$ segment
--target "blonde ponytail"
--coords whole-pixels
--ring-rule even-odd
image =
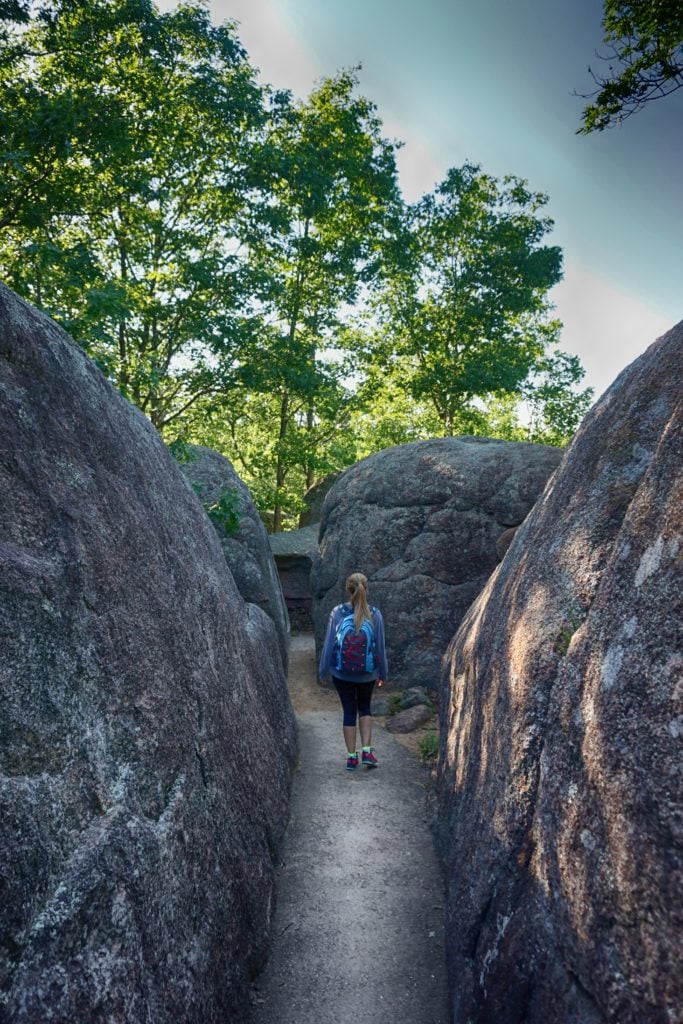
[[[367,578],[361,573],[352,573],[346,581],[346,590],[349,595],[354,612],[354,623],[356,632],[359,632],[364,621],[368,620],[372,621],[372,617],[367,599],[368,583]]]

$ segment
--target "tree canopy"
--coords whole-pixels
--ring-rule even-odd
[[[408,207],[399,193],[395,161],[397,144],[386,137],[375,106],[359,92],[358,68],[323,78],[303,100],[260,84],[232,23],[214,27],[201,0],[186,0],[164,14],[149,0],[0,0],[0,272],[11,286],[60,322],[97,362],[113,383],[149,416],[167,441],[207,443],[232,458],[272,529],[295,525],[306,487],[379,448],[444,433],[471,432],[563,444],[572,435],[589,401],[578,360],[555,348],[560,326],[553,318],[547,290],[561,277],[561,253],[545,240],[552,224],[544,213],[546,197],[512,175],[499,181],[472,163],[453,169],[436,189]]]
[[[251,265],[269,286],[264,292],[259,348],[243,371],[250,390],[278,396],[274,527],[281,528],[281,492],[292,464],[302,467],[308,487],[312,485],[319,467],[317,454],[331,423],[342,421],[349,396],[342,382],[343,364],[330,360],[343,324],[343,310],[356,302],[361,287],[370,283],[376,274],[380,241],[399,205],[393,146],[382,137],[374,106],[356,93],[357,79],[353,72],[344,72],[321,83],[304,103],[283,99],[275,106],[264,146],[272,176],[270,198],[271,226],[251,246]]]
[[[260,205],[252,147],[265,114],[252,69],[230,25],[215,28],[201,5],[184,5],[162,16],[147,2],[108,0],[94,4],[65,4],[50,23],[37,22],[23,37],[32,50],[30,84],[48,107],[57,108],[65,96],[81,97],[79,109],[94,128],[83,140],[76,125],[63,159],[36,146],[36,154],[49,166],[56,185],[45,204],[33,202],[0,243],[0,264],[14,287],[56,316],[159,428],[176,419],[201,395],[230,387],[240,355],[242,304],[249,269],[240,254]],[[17,162],[17,174],[34,180],[33,152]]]
[[[391,355],[401,357],[405,385],[416,400],[430,399],[446,432],[451,433],[458,418],[474,398],[518,390],[556,336],[558,324],[549,319],[548,290],[561,278],[561,254],[559,248],[541,244],[552,223],[540,213],[548,198],[529,190],[525,181],[512,176],[499,181],[470,163],[450,170],[444,182],[407,212],[404,230],[379,303],[382,333]]]
[[[683,86],[683,6],[679,0],[605,0],[603,24],[606,52],[598,55],[608,66],[608,75],[602,75],[590,70],[598,87],[593,100],[584,110],[581,134],[604,129],[622,121],[652,100],[666,96]]]

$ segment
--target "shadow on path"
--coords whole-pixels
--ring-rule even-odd
[[[315,675],[313,638],[303,635],[293,638],[290,654],[290,687],[299,725],[301,757],[294,784],[291,819],[281,853],[278,902],[273,924],[271,956],[253,989],[252,1024],[338,1024],[350,1020],[357,1024],[447,1024],[446,974],[443,949],[443,900],[442,883],[426,819],[424,785],[426,776],[416,759],[378,725],[372,738],[380,761],[379,769],[345,772],[341,731],[341,711],[335,694],[319,689]]]

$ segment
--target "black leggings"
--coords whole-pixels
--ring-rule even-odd
[[[371,716],[371,699],[375,681],[358,683],[341,680],[332,676],[333,682],[338,693],[343,707],[343,725],[353,727],[357,724],[357,717]]]

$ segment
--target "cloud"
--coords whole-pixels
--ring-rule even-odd
[[[579,355],[586,372],[584,384],[595,388],[596,398],[610,385],[622,369],[648,348],[653,341],[674,325],[670,318],[646,305],[639,299],[623,291],[586,268],[569,263],[562,282],[552,290],[551,297],[557,307],[556,313],[564,325],[561,337],[561,347],[565,350]]]
[[[261,81],[269,83],[278,88],[287,88],[302,97],[309,93],[315,81],[323,73],[310,52],[303,46],[283,19],[274,3],[269,0],[212,0],[211,7],[212,20],[217,24],[227,20],[239,22],[238,35],[249,56],[251,63],[259,68]],[[162,5],[169,8],[175,6],[177,0],[167,1]]]
[[[426,138],[418,131],[390,118],[383,121],[383,136],[405,143],[397,152],[396,158],[401,189],[406,202],[414,203],[424,194],[432,190],[445,176],[446,169],[436,155]]]
[[[249,56],[250,63],[259,69],[261,81],[279,88],[287,88],[302,97],[309,93],[315,81],[323,74],[309,51],[304,48],[283,19],[272,0],[211,0],[210,7],[212,22],[217,25],[227,21],[238,21],[237,35]],[[157,5],[163,12],[177,8],[178,0],[157,0]]]

